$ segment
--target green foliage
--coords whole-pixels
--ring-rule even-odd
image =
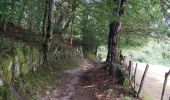
[[[56,55],[52,55],[55,57],[50,59],[52,60],[50,62],[53,64],[51,65],[55,67],[53,68],[60,69],[61,71],[63,70],[70,69],[74,69],[72,68],[78,67],[81,62],[82,57],[81,59],[80,54],[81,53],[78,53],[76,49],[77,49],[79,48],[75,48],[69,47],[69,46],[65,44],[59,43],[57,46],[58,49],[57,50],[58,54],[57,52]],[[57,47],[53,47],[53,49],[52,47],[50,51],[49,51],[50,53],[55,52],[56,48]]]
[[[12,75],[11,68],[13,65],[12,66],[13,62],[13,59],[9,58],[11,57],[7,57],[1,60],[3,61],[1,62],[2,66],[2,72],[3,70],[2,76],[2,80],[3,80],[5,84],[10,84],[12,80]]]
[[[126,51],[130,53],[129,54],[130,59],[134,60],[135,61],[143,62],[147,63],[156,64],[168,66],[170,65],[169,60],[170,60],[169,49],[170,51],[169,44],[168,42],[159,42],[155,40],[150,40],[150,42],[145,46],[144,47],[144,48],[136,50]]]
[[[89,15],[86,9],[84,9],[82,14],[83,14],[82,18],[83,17],[80,21],[80,22],[82,25],[81,30],[82,38],[82,42],[83,50],[89,51],[94,53],[97,47],[101,44],[103,43],[100,43],[102,39],[101,39],[99,35],[103,34],[101,33],[102,34],[98,34],[98,27],[93,27],[97,24],[95,22],[96,18],[95,20],[92,16],[91,18],[92,15]]]
[[[19,83],[18,83],[17,87],[18,86],[17,88],[23,93],[21,94],[27,96],[25,97],[31,99],[35,99],[35,100],[37,99],[36,94],[37,92],[40,93],[40,96],[42,92],[45,92],[44,89],[47,90],[52,90],[52,89],[57,87],[54,85],[57,85],[56,80],[58,80],[57,83],[59,80],[59,76],[60,78],[61,73],[55,72],[55,69],[54,71],[46,70],[45,70],[41,68],[42,69],[38,69],[38,71],[31,74],[27,74],[23,76],[22,76],[17,79]],[[60,84],[59,82],[58,85]]]
[[[122,68],[117,67],[116,70],[116,76],[118,79],[117,83],[122,84],[120,85],[128,86],[129,82],[128,79],[128,75],[126,70]]]
[[[6,56],[6,54],[11,55],[15,54],[14,53],[13,49],[15,45],[15,43],[6,38],[0,38],[0,58],[2,56]]]
[[[4,58],[9,57],[12,59],[16,58],[18,62],[15,61],[15,63],[19,63],[20,71],[22,75],[28,74],[30,68],[28,67],[36,67],[34,66],[28,66],[28,62],[33,63],[39,64],[38,62],[42,61],[41,60],[40,55],[43,55],[39,53],[41,52],[35,47],[26,46],[25,47],[22,43],[14,41],[15,40],[11,40],[7,38],[0,38],[0,52],[1,50],[0,55],[1,53],[0,58],[3,60],[7,60]]]
[[[45,70],[44,71],[43,66],[38,65],[35,66],[35,62],[37,64],[41,58],[40,58],[42,55],[39,50],[35,47],[25,46],[21,43],[17,42],[7,39],[2,39],[2,47],[0,48],[3,48],[3,46],[7,46],[1,51],[5,51],[7,47],[8,48],[13,47],[8,51],[12,53],[5,52],[3,57],[0,57],[2,62],[1,62],[0,66],[2,66],[3,73],[2,78],[4,82],[4,84],[10,84],[12,79],[12,74],[11,67],[14,67],[15,64],[12,63],[16,62],[15,63],[19,63],[20,71],[19,70],[20,74],[18,78],[17,76],[17,82],[16,84],[19,91],[25,96],[29,98],[30,97],[37,99],[37,98],[35,95],[37,92],[41,94],[42,93],[44,89],[51,90],[54,88],[56,88],[56,86],[61,84],[62,80],[60,78],[62,74],[65,70],[69,70],[79,66],[80,62],[81,64],[81,59],[78,52],[77,53],[77,48],[73,48],[63,43],[60,43],[56,46],[59,46],[60,49],[54,59],[50,60],[49,63],[51,65],[52,71],[50,70]],[[29,74],[28,73],[31,67],[37,67],[38,68],[37,71]],[[53,50],[51,50],[49,55],[52,54]],[[54,49],[55,51],[55,47],[51,49]],[[16,60],[18,57],[18,62]],[[28,63],[30,63],[29,65],[28,67]],[[4,44],[8,43],[7,44],[7,45]],[[6,41],[8,42],[3,42]],[[10,69],[9,67],[10,64]],[[14,59],[15,57],[15,61]]]
[[[106,58],[107,54],[106,55],[107,51],[107,48],[104,46],[100,46],[97,51],[97,58],[100,60],[104,60]]]
[[[18,58],[20,67],[21,75],[25,75],[28,74],[29,70],[28,64],[25,57],[23,50],[23,48],[19,46],[16,48],[16,54]]]
[[[18,57],[19,62],[21,63],[25,63],[25,58],[22,47],[18,46],[16,49],[16,54]]]
[[[7,88],[4,86],[0,86],[0,100],[13,100],[8,91],[7,92]]]
[[[37,92],[41,95],[40,96],[45,93],[44,92],[48,91],[50,92],[59,86],[62,85],[63,80],[62,78],[63,72],[67,70],[71,70],[79,66],[81,62],[81,58],[76,54],[75,49],[76,48],[72,48],[61,44],[60,45],[61,51],[57,57],[57,59],[50,60],[49,63],[51,66],[52,70],[45,69],[44,70],[42,66],[39,66],[38,70],[35,72],[22,76],[17,79],[19,83],[18,84],[18,89],[23,92],[23,94],[27,96],[29,99],[31,96],[31,99],[35,99],[39,98],[35,95]],[[49,51],[52,52],[53,50]],[[62,51],[63,50],[65,51]]]
[[[120,38],[120,45],[119,43],[120,47],[120,48],[127,49],[131,49],[140,48],[144,46],[145,46],[146,42],[147,44],[149,40],[149,38],[145,36],[137,35],[133,34],[135,35],[127,34],[122,34]]]
[[[73,56],[72,53],[73,52],[67,52],[67,54],[63,54],[62,56],[64,57],[60,57],[58,60],[57,59],[55,63],[54,61],[54,65],[56,69],[60,69],[60,71],[71,69],[75,68],[79,66],[81,62],[81,58],[77,56]]]
[[[96,58],[95,54],[89,51],[86,51],[86,49],[83,53],[85,58],[89,59],[90,60],[96,60]]]
[[[21,65],[21,69],[20,72],[21,70],[21,75],[25,75],[29,73],[29,68],[27,63],[23,63],[19,64]]]
[[[32,58],[33,60],[37,60],[39,58],[40,54],[40,53],[37,48],[32,48],[31,52],[32,54]]]
[[[123,28],[125,33],[134,34],[138,34],[149,35],[154,32],[154,33],[159,35],[160,34],[167,32],[168,27],[166,23],[162,20],[163,18],[163,12],[161,11],[160,2],[159,0],[145,1],[136,0],[132,0],[127,3],[126,8],[125,14],[122,20],[123,24]]]

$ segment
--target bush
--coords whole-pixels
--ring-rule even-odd
[[[128,84],[128,76],[127,72],[124,68],[118,67],[116,69],[116,76],[118,79],[117,83],[122,85],[127,86]]]
[[[156,64],[168,66],[170,65],[169,59],[170,61],[170,45],[168,43],[164,42],[155,43],[157,42],[152,40],[143,48],[138,50],[133,50],[133,52],[130,48],[129,51],[129,52],[133,53],[133,56],[129,56],[130,58],[131,59],[135,61],[147,63],[154,64]]]

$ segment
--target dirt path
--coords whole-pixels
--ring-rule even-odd
[[[122,85],[118,85],[113,77],[108,75],[107,71],[103,69],[103,67],[104,63],[100,62],[95,63],[95,62],[91,63],[84,63],[80,68],[73,70],[68,71],[66,72],[63,80],[65,80],[63,86],[57,89],[50,94],[43,98],[41,99],[44,100],[121,100],[120,98],[131,98],[126,100],[131,100],[132,98],[132,91],[130,90],[125,89]],[[135,100],[137,99],[132,99]],[[121,99],[123,100],[125,99]]]
[[[47,96],[42,98],[42,100],[70,100],[71,98],[74,94],[76,87],[76,86],[79,82],[80,76],[84,73],[88,71],[90,69],[94,67],[94,63],[92,63],[86,62],[82,64],[81,67],[76,69],[67,71],[65,72],[64,81],[62,87],[61,87],[58,89],[54,90],[52,94],[47,95]]]
[[[164,80],[165,73],[169,71],[170,69],[170,67],[168,67],[157,65],[150,65],[148,70],[146,78],[144,84],[144,89],[145,93],[144,94],[148,95],[154,100],[160,100],[161,95],[162,91],[163,84]],[[137,84],[139,85],[141,78],[143,74],[144,70],[146,66],[146,64],[144,63],[138,63],[138,67],[136,79],[137,80]],[[170,76],[167,83],[167,86],[164,97],[164,100],[169,100],[170,94]],[[149,94],[146,94],[147,93]]]

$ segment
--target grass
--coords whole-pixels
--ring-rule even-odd
[[[12,98],[7,90],[5,86],[0,86],[0,100],[12,100]]]
[[[35,99],[37,98],[35,94],[38,92],[40,95],[44,93],[46,93],[44,92],[48,90],[50,91],[54,88],[56,88],[55,85],[59,84],[58,85],[62,84],[60,83],[58,83],[56,84],[56,80],[59,80],[62,75],[62,73],[60,73],[54,70],[53,71],[49,70],[39,69],[40,70],[36,70],[38,71],[24,76],[22,76],[17,80],[18,84],[19,87],[18,87],[21,92],[22,90],[22,93],[26,96],[28,97],[26,98],[33,97],[35,98],[29,98],[31,99]]]
[[[4,57],[11,57],[13,60],[17,55],[18,57],[18,61],[20,64],[20,73],[19,77],[16,78],[16,82],[11,82],[14,83],[15,85],[15,87],[20,94],[24,97],[32,100],[36,100],[44,95],[46,91],[51,91],[62,85],[63,80],[62,79],[63,73],[64,71],[73,69],[79,66],[82,60],[81,59],[79,55],[76,51],[76,48],[72,48],[67,46],[67,45],[62,44],[58,45],[57,46],[61,48],[62,52],[60,53],[50,60],[49,59],[49,64],[52,69],[53,70],[47,70],[49,69],[44,70],[44,66],[39,64],[43,64],[38,60],[42,60],[42,54],[38,49],[31,46],[26,46],[19,42],[17,42],[7,39],[1,39],[0,37],[0,51],[4,51],[3,56],[0,56],[0,59],[4,59]],[[30,65],[34,65],[33,63],[37,62],[36,66],[32,66],[24,65],[29,61],[33,61],[31,62],[32,64]],[[29,69],[33,67],[35,67],[38,69],[35,71],[33,71]],[[6,59],[8,65],[5,65],[7,63],[5,62],[2,63],[6,63],[3,65],[8,66],[9,61],[10,60],[7,60]],[[3,95],[0,95],[0,97],[4,98]],[[13,79],[9,78],[10,80],[11,81]],[[0,89],[0,93],[1,91],[3,89]],[[4,68],[8,68],[9,67],[4,67]],[[54,51],[49,51],[52,52]],[[0,65],[1,67],[1,63]]]
[[[18,81],[18,86],[20,87],[18,87],[27,98],[31,97],[31,99],[36,99],[38,98],[36,93],[38,93],[41,98],[42,96],[46,94],[45,93],[46,91],[50,91],[50,92],[55,89],[59,86],[61,86],[63,81],[62,76],[63,76],[63,72],[66,70],[74,69],[75,68],[79,66],[79,63],[76,62],[72,60],[70,62],[67,58],[67,60],[63,60],[59,62],[57,66],[53,67],[53,69],[51,70],[45,70],[42,68],[38,69],[37,71],[20,77],[17,81]],[[35,98],[32,98],[33,97]]]
[[[94,60],[96,60],[96,58],[95,54],[89,51],[85,51],[84,54],[85,58],[86,58],[93,61]]]
[[[73,68],[79,67],[80,63],[81,63],[80,58],[72,56],[71,57],[71,58],[68,57],[68,53],[67,56],[63,57],[62,59],[58,59],[57,61],[51,63],[52,69],[53,70],[44,70],[43,67],[40,67],[36,72],[30,73],[26,75],[24,75],[19,78],[18,79],[18,85],[21,91],[23,91],[24,95],[28,97],[34,97],[30,99],[38,99],[37,92],[40,98],[41,97],[46,94],[45,93],[46,91],[50,91],[50,92],[55,89],[59,86],[61,86],[63,81],[62,76],[63,76],[63,72],[66,70],[75,69]]]

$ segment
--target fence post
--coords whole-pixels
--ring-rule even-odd
[[[128,76],[131,81],[131,76],[130,78],[131,74],[131,70],[132,62],[130,60],[129,63],[128,69],[129,73],[128,72],[129,75]]]
[[[147,64],[143,75],[141,81],[139,89],[138,94],[139,95],[143,86],[144,80],[149,67],[149,65]]]
[[[168,77],[170,74],[170,69],[169,72],[165,73],[165,77],[163,87],[161,98],[161,100],[163,100],[163,98],[166,86]]]
[[[136,87],[136,73],[138,64],[136,62],[136,65],[134,73],[134,91]]]

